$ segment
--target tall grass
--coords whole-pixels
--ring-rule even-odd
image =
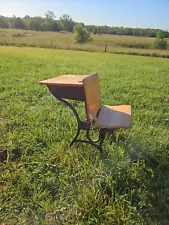
[[[67,49],[87,51],[95,51],[104,52],[106,43],[107,45],[107,52],[122,54],[152,56],[169,58],[169,54],[168,50],[152,49],[152,45],[155,38],[137,37],[129,36],[107,35],[92,35],[93,41],[89,43],[85,44],[78,44],[74,42],[74,37],[72,33],[60,32],[61,33],[49,32],[42,32],[28,31],[12,29],[0,29],[0,45],[8,46],[25,47],[23,46],[32,47],[48,48],[61,49]]]

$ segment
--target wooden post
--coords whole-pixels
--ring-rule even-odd
[[[105,52],[107,52],[107,43],[105,46]]]

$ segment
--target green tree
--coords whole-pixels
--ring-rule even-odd
[[[31,30],[33,30],[38,31],[43,30],[42,23],[43,19],[42,21],[41,17],[37,18],[39,17],[34,17],[32,18],[31,18],[29,26]]]
[[[52,24],[52,28],[51,26],[52,30],[52,31],[59,32],[60,30],[61,29],[59,24],[58,21],[54,21]]]
[[[164,31],[160,30],[157,32],[157,35],[155,41],[153,43],[153,47],[157,49],[167,49],[168,45],[168,44],[166,39],[164,39],[165,34]]]
[[[74,37],[76,41],[76,42],[80,43],[84,43],[88,42],[92,40],[90,36],[90,34],[85,27],[82,26],[84,25],[79,24],[75,26],[74,27],[74,31],[75,37]]]
[[[61,26],[64,31],[73,32],[74,22],[70,16],[66,14],[65,14],[61,17],[60,18],[60,24]]]
[[[54,15],[53,11],[49,10],[45,13],[46,18],[48,19],[52,19],[52,20],[56,18],[55,13]]]
[[[52,11],[50,10],[48,10],[45,14],[46,18],[44,20],[43,24],[44,30],[51,31],[52,31],[53,24],[54,22],[54,18],[56,18],[56,17]]]
[[[26,15],[23,19],[22,17],[22,21],[23,21],[25,25],[27,30],[31,29],[30,28],[31,18],[29,15]]]
[[[0,28],[10,28],[11,26],[9,22],[5,17],[1,16],[0,17]]]
[[[26,29],[26,26],[22,19],[20,17],[16,17],[18,18],[14,19],[14,27],[18,29]]]

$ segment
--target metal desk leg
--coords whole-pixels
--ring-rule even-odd
[[[76,118],[78,124],[77,131],[77,132],[75,136],[69,145],[70,148],[73,144],[73,143],[77,142],[77,139],[80,133],[81,128],[83,130],[89,129],[88,128],[89,126],[90,125],[85,122],[81,121],[79,116],[76,110],[72,105],[72,104],[67,101],[66,100],[61,98],[57,98],[58,100],[62,102],[70,108],[73,112]]]
[[[100,129],[99,134],[99,138],[96,140],[92,140],[90,137],[90,130],[91,126],[90,122],[86,121],[85,122],[80,120],[80,118],[76,110],[69,102],[64,99],[60,98],[57,98],[58,100],[62,102],[70,108],[73,112],[76,118],[78,124],[77,131],[75,136],[69,145],[70,148],[74,143],[76,143],[77,142],[90,144],[96,148],[101,152],[102,152],[102,145],[105,139],[106,133],[106,129]],[[86,138],[89,140],[84,140],[78,139],[79,133],[80,135],[80,130],[85,130],[86,132]],[[99,142],[99,144],[98,145],[95,143]]]

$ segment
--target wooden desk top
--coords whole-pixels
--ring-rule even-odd
[[[83,79],[87,76],[89,75],[63,75],[61,76],[60,76],[52,78],[46,80],[40,81],[40,84],[44,85],[57,86],[79,86],[77,87],[83,86]]]

